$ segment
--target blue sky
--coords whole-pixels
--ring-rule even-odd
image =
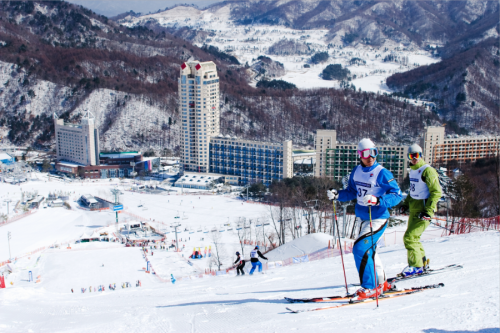
[[[68,2],[81,5],[99,14],[110,17],[118,14],[132,10],[135,12],[146,14],[150,12],[155,12],[159,9],[163,10],[167,7],[173,6],[177,4],[196,4],[199,8],[203,8],[209,5],[218,2],[222,2],[218,0],[173,0],[106,0],[67,0]]]

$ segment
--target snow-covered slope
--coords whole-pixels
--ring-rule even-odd
[[[140,248],[126,248],[116,243],[70,244],[71,249],[62,246],[22,257],[12,264],[15,273],[6,276],[7,288],[0,290],[0,332],[143,332],[147,331],[196,332],[246,332],[252,330],[262,332],[312,331],[331,332],[333,326],[340,332],[410,332],[469,331],[485,333],[498,332],[499,312],[500,236],[499,232],[479,232],[465,235],[442,237],[423,241],[426,254],[435,268],[454,263],[464,264],[462,270],[397,283],[399,288],[444,283],[446,287],[396,299],[381,301],[377,312],[374,303],[305,314],[288,314],[283,297],[318,297],[344,294],[344,280],[340,257],[314,261],[272,269],[252,276],[237,277],[233,274],[198,277],[206,269],[216,267],[209,258],[187,261],[194,247],[212,247],[212,255],[215,251],[212,235],[220,235],[223,268],[230,266],[235,259],[234,252],[241,251],[235,226],[245,218],[247,222],[265,219],[268,212],[265,205],[245,203],[233,197],[190,193],[173,193],[162,195],[143,194],[126,191],[130,184],[105,181],[77,183],[47,182],[37,173],[39,180],[17,186],[0,184],[0,201],[10,197],[15,203],[21,196],[21,190],[36,191],[41,195],[56,191],[70,192],[70,203],[82,194],[88,193],[110,199],[109,189],[118,186],[124,193],[119,197],[127,212],[142,216],[154,227],[167,233],[167,246],[175,237],[169,225],[181,223],[178,236],[181,253],[149,248],[148,258],[157,275],[145,274],[146,261]],[[41,246],[68,241],[114,222],[115,214],[111,212],[89,212],[59,208],[47,208],[25,218],[0,227],[0,239],[7,239],[7,232],[11,231],[10,249],[14,258]],[[331,235],[315,234],[299,238],[266,255],[272,261],[309,253],[328,246]],[[379,252],[388,276],[394,276],[406,266],[406,250],[402,244],[380,247]],[[358,283],[359,279],[351,253],[344,256],[348,283]],[[252,242],[262,241],[262,227],[255,228],[255,222],[250,229],[241,229]],[[7,242],[0,242],[0,262],[7,258],[9,249]],[[294,304],[292,308],[303,309],[329,304]],[[137,220],[132,215],[120,214],[119,223]],[[175,285],[169,283],[170,273],[178,279]],[[100,285],[106,286],[106,292],[93,292]],[[132,283],[133,288],[120,288],[124,282]],[[37,283],[27,281],[30,270]],[[110,291],[107,286],[115,283],[118,290]],[[245,260],[252,245],[245,245]],[[136,280],[141,280],[142,288],[135,287]]]
[[[92,332],[144,332],[148,331],[171,332],[287,332],[291,331],[308,332],[361,332],[472,332],[491,333],[499,331],[499,251],[500,241],[498,231],[447,237],[423,243],[434,268],[453,263],[463,263],[463,270],[415,279],[398,284],[399,289],[443,282],[445,287],[395,299],[382,301],[376,312],[374,303],[357,305],[347,308],[299,314],[289,314],[283,297],[315,297],[336,295],[345,293],[340,257],[290,266],[251,276],[240,277],[228,276],[178,282],[174,285],[160,282],[144,272],[132,273],[142,269],[139,249],[57,253],[42,256],[40,267],[41,282],[37,284],[24,282],[0,291],[0,330],[7,332]],[[380,254],[389,276],[396,275],[406,264],[406,251],[402,245],[382,249]],[[358,277],[351,254],[344,257],[348,283],[357,283]],[[94,284],[105,284],[106,292],[81,294],[80,289]],[[141,279],[144,287],[125,289],[120,288],[122,282],[131,282],[135,287],[135,279]],[[323,304],[293,304],[292,308],[303,309],[329,305]],[[108,291],[108,283],[117,283],[117,291]],[[81,276],[74,275],[80,270]]]
[[[333,244],[332,240],[333,236],[322,233],[316,233],[304,236],[288,242],[281,246],[269,252],[265,256],[271,261],[276,261],[288,259],[288,258],[302,256],[308,254],[327,248],[330,242],[332,246]]]

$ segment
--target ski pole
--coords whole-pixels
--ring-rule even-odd
[[[378,293],[377,289],[378,285],[375,262],[375,249],[373,241],[373,234],[372,221],[371,210],[371,206],[367,206],[369,207],[369,216],[370,226],[371,236],[373,255],[374,274],[375,282],[375,289],[376,299],[377,309],[379,306],[378,297]]]
[[[337,233],[339,241],[341,257],[343,270],[345,282],[346,292],[346,294],[349,294],[348,289],[347,283],[346,276],[345,268],[343,258],[343,253],[339,231],[338,222],[336,213],[336,209],[335,200],[332,201],[333,205],[334,215],[337,231]]]
[[[450,229],[444,228],[446,227],[441,226],[438,224],[430,221],[430,223],[436,226],[444,229],[450,232],[450,233],[454,233],[454,231]]]

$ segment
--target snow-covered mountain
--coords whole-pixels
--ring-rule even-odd
[[[214,46],[236,57],[241,64],[248,64],[253,69],[251,85],[255,85],[264,76],[260,71],[260,57],[265,56],[283,65],[285,71],[281,75],[269,74],[268,79],[280,78],[295,85],[300,89],[346,87],[346,82],[324,80],[321,72],[330,64],[340,64],[351,72],[348,83],[363,91],[395,93],[407,99],[418,99],[432,106],[444,121],[453,122],[460,131],[495,131],[497,126],[484,126],[484,121],[491,123],[491,119],[497,117],[496,109],[498,104],[491,92],[500,86],[499,76],[487,74],[494,72],[498,57],[494,48],[488,51],[491,59],[476,64],[472,80],[449,83],[442,79],[435,85],[431,84],[424,90],[435,86],[445,90],[444,94],[436,93],[434,88],[425,92],[406,87],[410,84],[395,84],[395,78],[404,77],[415,86],[420,81],[433,81],[430,76],[422,77],[420,67],[438,68],[447,67],[446,75],[461,76],[465,68],[455,68],[450,72],[450,66],[440,63],[451,57],[459,59],[470,47],[486,41],[499,41],[498,3],[489,1],[441,1],[437,2],[399,1],[379,2],[307,1],[224,1],[203,10],[185,6],[180,6],[158,13],[141,16],[131,15],[120,18],[120,23],[130,27],[168,28],[174,33],[192,41],[196,46],[209,45]],[[472,110],[464,110],[464,105],[456,102],[457,94],[467,94],[466,99],[476,100],[477,120],[465,115]],[[329,58],[319,64],[310,60],[317,53],[327,53]],[[389,87],[385,82],[391,77]]]
[[[224,133],[253,139],[277,141],[291,139],[298,145],[312,145],[312,136],[318,128],[336,128],[342,141],[353,141],[362,135],[374,137],[381,142],[405,142],[415,139],[423,126],[443,122],[432,109],[437,103],[420,96],[406,96],[398,101],[378,93],[392,93],[385,83],[386,77],[436,63],[452,49],[462,51],[463,45],[498,36],[497,24],[492,25],[491,14],[498,6],[491,2],[465,3],[431,3],[425,11],[423,27],[430,13],[448,13],[442,24],[451,47],[427,46],[427,42],[439,42],[430,34],[409,31],[406,14],[408,5],[423,11],[424,5],[399,2],[361,4],[306,1],[281,2],[238,1],[217,4],[205,10],[182,6],[152,15],[125,17],[118,23],[82,7],[63,2],[0,2],[0,54],[2,82],[0,97],[0,131],[3,145],[34,145],[38,147],[51,147],[53,136],[51,116],[55,113],[69,121],[77,121],[86,107],[99,117],[103,149],[178,149],[176,139],[178,116],[177,91],[178,65],[191,57],[204,61],[215,60],[221,79],[221,126]],[[397,33],[374,33],[382,39],[377,41],[349,22],[366,16],[370,7],[372,11],[368,19],[377,21],[377,26],[388,25],[391,20],[381,18],[404,18]],[[299,89],[280,90],[254,88],[260,79],[282,79],[296,85]],[[321,76],[323,69],[332,64],[341,64],[350,74],[342,80],[324,80]],[[335,4],[335,23],[321,25],[319,18],[331,15]],[[473,131],[480,129],[459,114],[457,121]],[[327,52],[329,58],[316,64],[310,60],[315,54]],[[360,121],[367,114],[378,114],[377,118],[367,126]],[[260,56],[270,57],[272,66],[263,65]],[[405,107],[419,97],[418,106]],[[448,117],[455,117],[455,109],[447,110]]]

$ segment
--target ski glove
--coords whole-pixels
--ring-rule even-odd
[[[407,214],[406,213],[408,209],[409,208],[405,206],[401,206],[399,209],[400,216],[401,215]]]
[[[336,189],[332,188],[327,191],[327,195],[330,201],[331,199],[332,201],[338,199],[338,191]]]
[[[429,221],[431,220],[431,218],[427,213],[423,212],[422,212],[420,214],[419,212],[418,218],[422,220]]]
[[[362,201],[365,206],[375,206],[379,204],[379,198],[376,197],[372,195],[367,195],[363,197]]]

